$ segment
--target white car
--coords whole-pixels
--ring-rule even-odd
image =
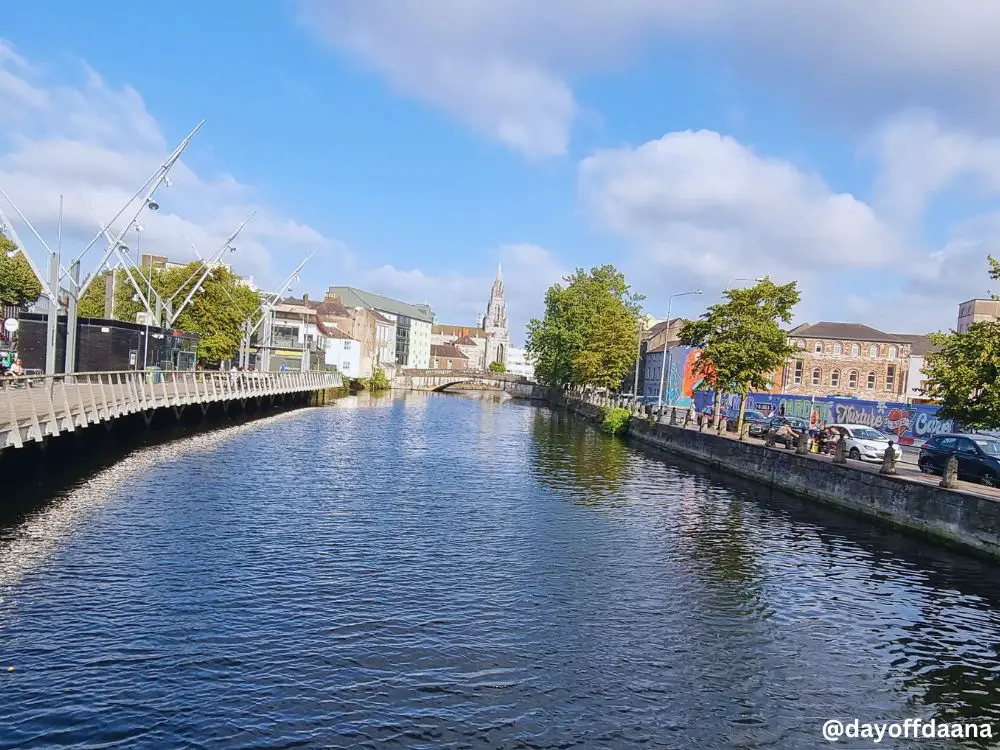
[[[855,460],[877,461],[881,462],[891,438],[869,426],[857,424],[835,424],[830,426],[846,436],[846,445],[848,457]],[[893,440],[893,445],[896,461],[902,457],[902,448]]]

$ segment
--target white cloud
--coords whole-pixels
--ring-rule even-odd
[[[685,273],[697,283],[720,285],[733,276],[783,275],[831,269],[878,267],[897,256],[898,249],[891,233],[882,225],[869,206],[850,195],[833,193],[819,177],[802,172],[786,161],[761,157],[731,138],[709,131],[671,133],[639,146],[602,151],[582,161],[579,168],[580,197],[587,211],[601,226],[632,241],[639,250],[642,262],[668,274]]]
[[[885,214],[901,224],[918,221],[928,203],[936,193],[965,178],[972,183],[973,190],[981,195],[1000,193],[1000,138],[979,136],[969,132],[943,126],[936,114],[923,110],[903,112],[884,122],[866,144],[865,150],[873,153],[880,164],[876,187],[880,207]]]
[[[883,0],[877,3],[836,0],[814,2],[805,13],[800,0],[630,0],[583,2],[576,0],[346,0],[301,0],[305,24],[329,42],[383,75],[397,90],[440,107],[478,130],[532,155],[564,154],[578,108],[570,85],[582,73],[615,65],[659,38],[709,41],[721,60],[727,55],[740,74],[761,77],[792,88],[839,118],[853,110],[880,115],[908,106],[944,106],[982,115],[989,124],[1000,111],[1000,9],[983,0]]]
[[[468,275],[454,272],[428,273],[419,269],[399,269],[389,264],[381,267],[361,270],[351,275],[351,282],[359,287],[416,304],[427,303],[432,306],[438,321],[450,324],[475,326],[485,312],[496,269],[485,265],[482,274]],[[527,321],[533,317],[541,317],[544,312],[544,295],[547,288],[568,273],[547,249],[531,244],[507,244],[489,255],[502,259],[504,286],[511,338],[517,344],[523,343]]]
[[[101,222],[110,219],[159,165],[183,134],[166,137],[147,110],[140,94],[129,86],[117,88],[108,85],[94,70],[83,67],[77,84],[54,83],[40,70],[18,56],[8,44],[0,43],[0,91],[17,94],[17,114],[0,118],[0,183],[51,245],[55,242],[60,194],[64,196],[63,254],[74,258],[96,234]],[[254,208],[259,212],[236,243],[239,253],[227,259],[239,272],[254,275],[264,283],[277,283],[278,268],[290,267],[309,250],[317,247],[329,253],[345,255],[343,246],[314,229],[259,204],[255,190],[229,175],[205,176],[180,161],[171,174],[172,187],[162,187],[157,194],[160,211],[142,213],[141,222],[146,230],[138,237],[140,251],[151,251],[178,259],[194,258],[185,238],[194,242],[203,254],[211,252]],[[39,249],[9,206],[4,207],[40,268],[45,266]],[[105,248],[103,241],[89,253],[83,267],[86,274]],[[134,251],[137,237],[132,232],[127,241]],[[196,138],[206,138],[207,128]]]

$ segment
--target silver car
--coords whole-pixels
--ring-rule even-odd
[[[882,461],[887,447],[891,441],[890,437],[867,425],[853,424],[836,424],[830,426],[845,435],[848,457],[855,460],[874,461]],[[892,440],[896,461],[902,457],[902,449],[896,442]]]

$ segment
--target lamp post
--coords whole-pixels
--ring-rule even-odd
[[[667,336],[664,345],[664,350],[658,394],[658,406],[662,407],[663,403],[665,374],[668,364],[667,360],[669,339],[670,319],[672,304],[672,300],[676,297],[692,295],[700,295],[704,292],[701,290],[697,290],[687,292],[679,293],[669,296],[668,300],[667,315]]]

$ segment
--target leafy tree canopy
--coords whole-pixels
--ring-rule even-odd
[[[42,291],[41,284],[32,270],[30,265],[22,252],[18,252],[11,258],[7,257],[7,253],[16,250],[17,245],[0,232],[0,301],[8,305],[21,306],[30,305],[37,301]]]
[[[965,333],[938,333],[929,335],[936,348],[926,356],[923,371],[926,377],[923,387],[924,394],[941,402],[939,413],[943,418],[952,419],[968,428],[993,430],[1000,429],[1000,323],[994,322],[973,323]]]
[[[488,368],[490,372],[501,373],[506,373],[506,366],[501,362],[491,362]]]
[[[966,428],[1000,430],[1000,339],[1000,322],[980,322],[972,324],[966,332],[937,333],[929,335],[936,348],[926,356],[923,371],[925,378],[922,389],[925,396],[941,401],[939,414],[944,418],[953,419]],[[993,279],[1000,279],[1000,262],[991,256],[987,256],[989,276]]]
[[[801,298],[796,283],[778,285],[766,278],[753,287],[732,289],[725,292],[726,301],[712,306],[698,320],[685,323],[680,334],[681,343],[702,348],[701,356],[695,366],[697,372],[705,377],[705,387],[715,387],[718,395],[723,391],[745,395],[753,390],[766,390],[770,385],[770,376],[795,350],[790,344],[780,323],[790,323],[793,309]],[[742,426],[743,408],[741,404],[738,427]]]
[[[527,350],[535,357],[535,375],[544,383],[555,387],[588,385],[611,388],[618,387],[633,361],[637,343],[639,306],[642,297],[631,292],[623,274],[612,265],[604,265],[588,271],[578,269],[564,280],[565,284],[555,284],[547,290],[545,314],[543,320],[533,319],[528,326]]]

